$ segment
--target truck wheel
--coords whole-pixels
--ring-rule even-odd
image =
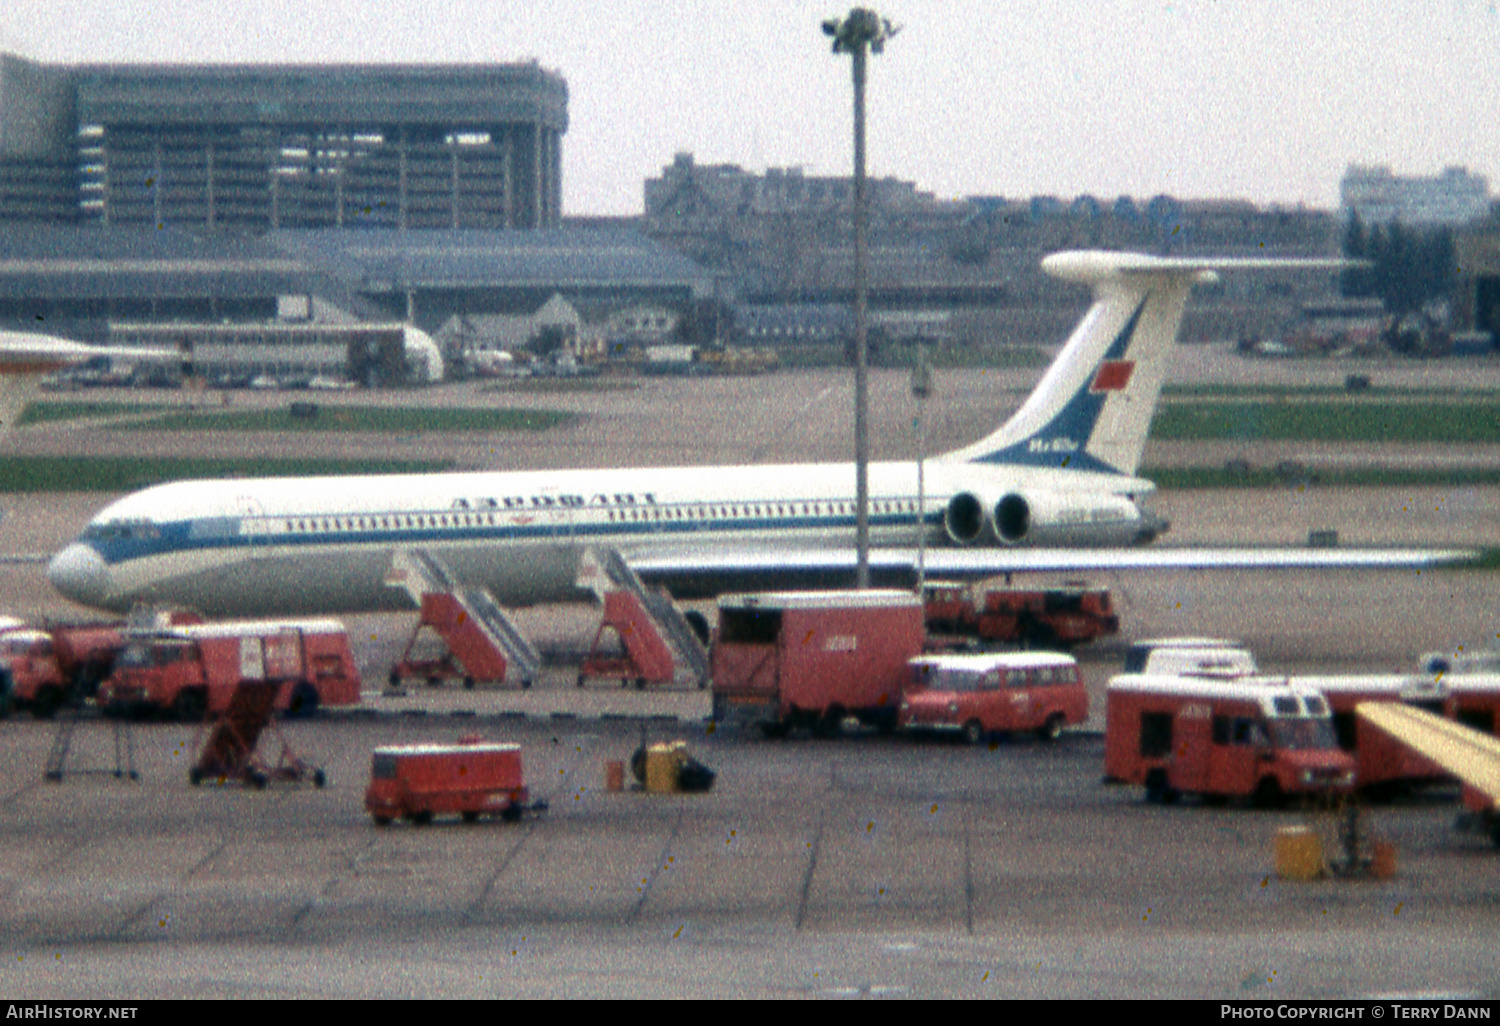
[[[313,770],[312,781],[315,787],[320,789],[326,786],[327,780],[324,770],[320,768]]]
[[[414,812],[409,815],[409,821],[415,826],[426,826],[430,824],[432,820],[432,812],[429,810],[421,810],[423,811]]]
[[[296,685],[291,694],[285,716],[292,718],[309,718],[317,711],[320,699],[317,690],[312,685],[302,681]]]
[[[376,826],[381,827],[386,827],[390,825],[392,821],[391,817],[384,815],[375,815],[371,817]]]
[[[251,770],[247,777],[247,781],[253,789],[260,790],[265,789],[269,782],[268,776],[264,773],[258,770]]]
[[[465,690],[473,690],[475,686],[475,679],[471,676],[466,676],[463,678],[462,685]]]
[[[1497,849],[1500,849],[1500,815],[1491,813],[1489,819],[1490,836],[1493,844]]]
[[[177,720],[184,722],[197,722],[202,721],[205,715],[207,703],[203,693],[195,689],[184,689],[178,693],[172,705],[172,712]]]
[[[504,808],[500,814],[502,821],[509,823],[513,823],[517,822],[521,819],[522,811],[519,805],[512,803]]]
[[[769,739],[781,739],[786,737],[789,732],[789,724],[784,720],[778,719],[778,720],[762,723],[761,728],[763,736]]]
[[[1043,725],[1037,731],[1038,738],[1045,742],[1055,742],[1060,737],[1064,723],[1064,718],[1059,714],[1050,715]]]
[[[984,733],[982,725],[979,720],[971,720],[964,725],[962,733],[964,741],[971,746],[979,744],[982,741]]]
[[[1256,808],[1267,809],[1279,808],[1285,805],[1286,799],[1279,783],[1274,777],[1266,777],[1259,782],[1252,796],[1252,802]]]
[[[51,719],[63,702],[63,695],[60,689],[49,686],[39,690],[36,696],[31,703],[31,710],[34,717],[38,719]]]
[[[191,785],[195,787],[200,786],[203,778],[202,770],[199,767],[195,766],[189,770],[189,780]]]
[[[1168,784],[1166,772],[1160,769],[1149,772],[1145,781],[1145,793],[1146,801],[1153,804],[1169,805],[1175,803],[1178,794]]]
[[[842,707],[838,706],[832,706],[821,715],[815,719],[812,725],[812,733],[819,738],[828,739],[836,737],[839,733],[844,714]]]
[[[461,813],[461,818],[464,823],[469,824],[476,823],[479,817],[478,811],[466,810]]]

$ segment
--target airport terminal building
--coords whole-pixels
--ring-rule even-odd
[[[562,77],[535,64],[435,65],[47,65],[0,53],[0,219],[261,233],[279,229],[346,227],[481,229],[557,227],[561,216],[561,138],[567,128],[567,87]]]

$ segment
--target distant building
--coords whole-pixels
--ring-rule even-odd
[[[661,219],[693,220],[712,217],[782,214],[813,214],[853,210],[853,180],[851,176],[808,176],[798,167],[767,169],[764,174],[749,173],[736,164],[699,165],[691,153],[678,153],[658,178],[645,180],[644,191],[647,225]],[[871,209],[885,212],[911,210],[938,204],[933,194],[918,191],[915,183],[890,177],[868,180]]]
[[[567,86],[561,77],[532,63],[449,65],[158,65],[116,64],[47,65],[0,53],[0,221],[91,221],[106,225],[264,232],[277,229],[337,227],[473,229],[557,227],[561,222],[561,137],[567,128]]]
[[[1448,167],[1438,176],[1397,177],[1386,165],[1350,165],[1341,182],[1341,200],[1345,218],[1355,213],[1365,224],[1384,224],[1396,221],[1409,226],[1462,225],[1486,215],[1490,204],[1488,182],[1485,177],[1471,174],[1462,167]]]

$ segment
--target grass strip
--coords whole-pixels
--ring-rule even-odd
[[[1469,467],[1432,469],[1379,467],[1336,469],[1298,466],[1284,470],[1264,468],[1234,471],[1221,467],[1143,467],[1138,474],[1154,483],[1163,490],[1227,489],[1235,488],[1252,489],[1305,486],[1334,487],[1455,487],[1500,486],[1500,468]]]
[[[1291,440],[1344,442],[1413,443],[1500,443],[1500,403],[1338,403],[1314,401],[1290,404],[1271,402],[1174,402],[1159,407],[1151,424],[1151,438],[1166,440]]]
[[[295,415],[290,408],[218,411],[212,410],[184,410],[123,425],[123,429],[160,431],[371,432],[413,433],[475,431],[542,431],[575,421],[580,415],[566,411],[515,409],[324,406],[311,415]]]
[[[451,469],[452,462],[409,460],[354,460],[329,458],[109,457],[10,457],[0,457],[0,492],[131,491],[167,481],[248,477],[324,476],[433,472]]]
[[[86,401],[39,401],[28,404],[16,423],[22,425],[88,418],[107,417],[149,413],[173,409],[173,405],[158,403],[137,403]]]

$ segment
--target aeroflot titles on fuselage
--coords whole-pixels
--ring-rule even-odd
[[[590,497],[570,494],[470,498],[455,498],[449,507],[456,510],[481,510],[570,507],[654,505],[658,503],[654,493],[646,492],[638,496],[632,493],[596,494]]]

